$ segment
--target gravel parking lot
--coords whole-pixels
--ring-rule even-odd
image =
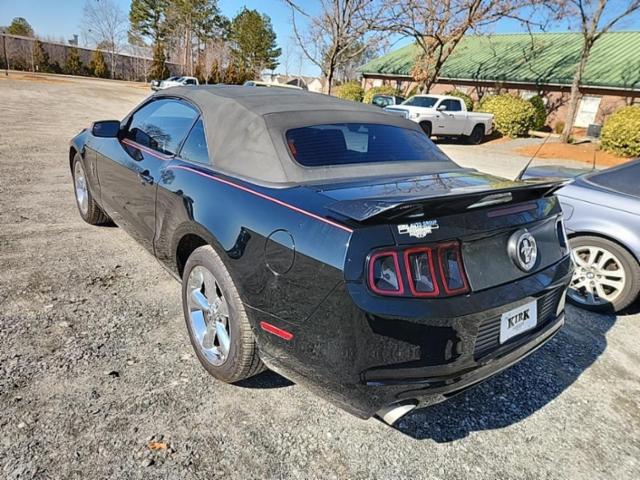
[[[132,84],[84,79],[14,76],[0,80],[0,478],[407,478],[462,479],[485,478],[640,478],[640,307],[636,304],[626,316],[593,315],[568,307],[566,327],[546,346],[516,366],[480,386],[444,404],[410,414],[395,430],[374,419],[360,421],[270,371],[234,387],[209,378],[192,352],[182,317],[179,286],[150,255],[117,227],[92,227],[82,222],[76,210],[67,157],[69,139],[92,120],[120,118],[150,92]],[[470,146],[444,146],[453,157],[481,168]],[[492,157],[487,148],[479,146],[480,158],[491,158],[494,171],[502,160],[505,173],[513,171],[513,159]]]

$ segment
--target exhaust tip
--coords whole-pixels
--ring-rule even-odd
[[[375,414],[383,421],[389,425],[392,426],[401,418],[416,408],[419,402],[413,400],[396,403],[383,408]]]

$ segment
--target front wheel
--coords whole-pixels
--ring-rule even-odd
[[[81,157],[77,152],[73,161],[73,173],[74,189],[77,207],[81,216],[84,221],[92,225],[99,225],[107,223],[110,221],[108,216],[95,201],[90,192],[88,186],[88,182]]]
[[[233,383],[250,377],[260,372],[265,368],[259,357],[255,341],[244,306],[241,301],[236,287],[228,271],[219,256],[211,246],[204,246],[196,249],[186,262],[182,283],[182,297],[184,314],[190,340],[199,361],[211,375],[227,383]]]
[[[570,241],[575,269],[567,295],[570,302],[580,307],[593,311],[605,312],[610,311],[617,312],[629,306],[637,297],[640,290],[640,266],[634,257],[623,247],[609,240],[603,238],[590,236],[573,237]]]
[[[422,121],[419,125],[429,139],[432,135],[432,126],[431,122],[426,121]]]

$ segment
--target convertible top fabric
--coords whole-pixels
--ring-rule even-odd
[[[155,93],[156,97],[175,97],[185,99],[198,107],[202,115],[210,158],[216,170],[261,184],[280,186],[350,180],[392,175],[418,175],[455,170],[461,168],[439,151],[437,158],[418,161],[350,164],[321,167],[304,167],[293,159],[286,144],[285,133],[289,129],[313,125],[354,122],[392,125],[414,130],[421,131],[418,125],[406,119],[386,113],[380,108],[299,90],[273,87],[217,86],[175,87]]]

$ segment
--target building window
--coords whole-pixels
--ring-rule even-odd
[[[583,96],[580,101],[578,110],[574,124],[576,127],[585,128],[594,123],[598,112],[601,100],[601,97],[589,96]]]
[[[524,90],[520,92],[520,97],[525,100],[528,100],[532,98],[537,95],[537,92],[536,91],[528,90]]]

